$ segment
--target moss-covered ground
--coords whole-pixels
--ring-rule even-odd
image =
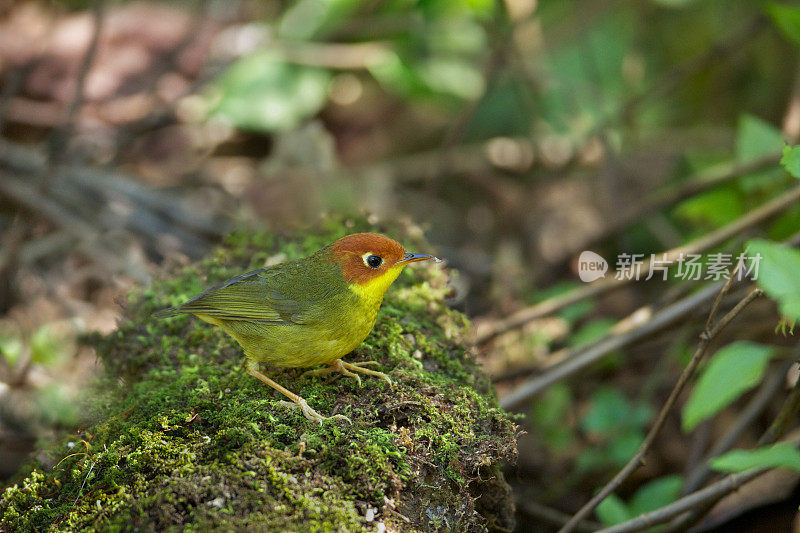
[[[410,267],[390,289],[371,335],[346,361],[377,360],[396,385],[365,376],[360,389],[355,380],[330,375],[301,377],[302,370],[263,369],[266,374],[304,397],[320,414],[345,414],[353,423],[333,419],[317,426],[283,404],[279,395],[242,371],[242,349],[219,329],[187,315],[158,321],[149,315],[156,310],[185,301],[208,285],[269,262],[303,256],[349,232],[382,229],[411,247],[424,246],[398,229],[375,228],[358,221],[339,222],[302,239],[246,231],[238,232],[206,262],[177,269],[149,288],[130,295],[124,319],[114,334],[89,338],[107,370],[86,396],[87,428],[52,445],[0,497],[0,531],[197,531],[222,530],[319,531],[509,530],[513,523],[513,505],[499,467],[515,456],[515,425],[497,406],[493,390],[462,344],[467,325],[465,317],[445,306],[446,274],[438,264]]]

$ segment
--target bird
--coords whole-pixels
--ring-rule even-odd
[[[335,372],[354,378],[361,385],[359,373],[384,379],[391,385],[392,381],[386,374],[366,367],[379,363],[372,361],[349,363],[341,359],[362,343],[373,329],[379,309],[386,291],[408,264],[429,259],[442,261],[432,255],[407,252],[401,244],[379,233],[354,233],[341,238],[306,257],[246,272],[207,289],[184,303],[153,313],[158,319],[184,314],[191,314],[206,322],[221,328],[243,348],[246,372],[286,396],[309,420],[319,423],[334,418],[349,420],[344,414],[326,418],[309,406],[305,399],[260,372],[261,362],[276,367],[308,367],[327,364],[325,368],[308,371],[302,375],[316,375]]]

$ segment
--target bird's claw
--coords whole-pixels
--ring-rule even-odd
[[[301,377],[309,375],[320,375],[333,372],[337,372],[343,375],[353,378],[358,382],[358,386],[361,387],[362,383],[360,376],[356,372],[374,376],[383,379],[388,382],[390,386],[395,385],[387,375],[382,372],[372,370],[364,367],[372,365],[379,365],[379,361],[368,361],[353,363],[348,363],[338,359],[330,363],[329,367],[304,372]]]
[[[390,386],[394,385],[393,381],[385,373],[368,369],[363,367],[374,365],[379,365],[379,362],[375,361],[368,361],[352,363],[347,363],[342,361],[341,364],[342,368],[341,372],[346,375],[357,378],[360,387],[361,382],[360,377],[353,373],[355,372],[359,372],[377,377],[386,381],[387,381]]]
[[[340,419],[347,421],[352,426],[352,421],[347,417],[345,415],[337,414],[330,417],[325,417],[309,406],[303,398],[300,398],[299,402],[280,401],[280,403],[285,405],[293,409],[300,409],[303,414],[307,419],[320,425],[322,425],[325,420]]]

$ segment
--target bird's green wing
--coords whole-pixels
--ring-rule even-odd
[[[210,288],[183,304],[157,313],[157,316],[167,316],[184,313],[201,314],[224,320],[241,320],[275,324],[305,324],[314,320],[314,308],[306,298],[297,298],[298,291],[294,290],[296,273],[293,268],[281,268],[283,269],[263,268],[242,274]]]

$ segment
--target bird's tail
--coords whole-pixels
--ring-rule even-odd
[[[172,307],[153,312],[151,316],[158,318],[165,318],[174,316],[186,313],[182,308],[182,306],[176,306]]]

